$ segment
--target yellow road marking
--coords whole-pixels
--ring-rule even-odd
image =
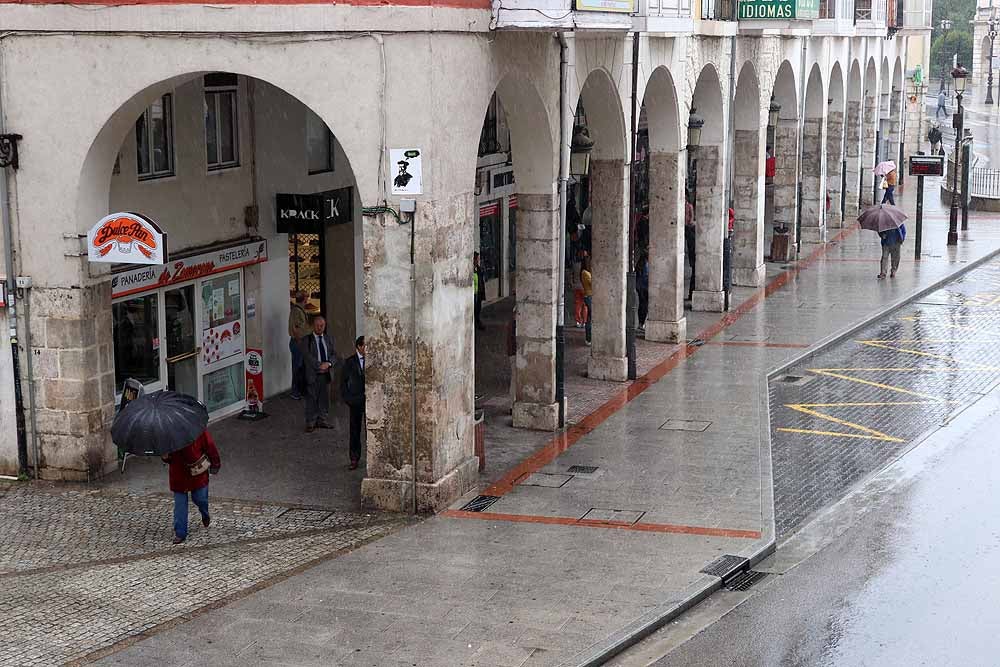
[[[903,440],[889,436],[879,437],[868,435],[855,434],[826,431],[805,429],[778,427],[777,431],[793,433],[812,434],[857,439],[880,440],[892,442],[904,442]]]
[[[859,431],[868,435],[860,436],[854,433],[853,437],[866,437],[872,439],[894,442],[903,442],[903,440],[868,427],[822,413],[807,407],[808,404],[786,404],[785,407],[795,410],[799,412]],[[826,434],[834,434],[832,431]],[[848,437],[852,434],[847,434]]]
[[[819,369],[809,369],[810,371],[823,376],[833,377],[847,381],[853,382],[891,391],[938,401],[944,400],[938,397],[882,383],[862,379]]]

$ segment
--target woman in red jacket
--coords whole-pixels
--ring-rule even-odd
[[[203,525],[207,528],[211,522],[209,511],[208,496],[209,473],[216,474],[221,466],[221,460],[213,439],[206,429],[199,437],[186,447],[161,458],[169,464],[169,486],[174,495],[174,544],[179,544],[185,541],[188,530],[188,494],[200,510]]]

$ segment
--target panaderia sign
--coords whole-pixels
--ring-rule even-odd
[[[161,265],[167,260],[166,236],[154,221],[140,214],[131,212],[119,212],[106,216],[90,229],[87,236],[88,259],[93,262]]]
[[[112,297],[116,298],[191,280],[267,261],[266,240],[257,240],[181,259],[173,260],[163,266],[134,269],[114,274],[112,278]]]

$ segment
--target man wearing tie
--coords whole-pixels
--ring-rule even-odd
[[[342,377],[341,394],[350,411],[350,470],[357,469],[361,455],[361,433],[365,418],[365,339],[363,335],[356,339],[356,354],[346,360]]]
[[[300,343],[303,359],[305,380],[307,389],[305,407],[306,432],[311,433],[316,428],[332,429],[328,421],[329,405],[329,387],[336,358],[333,340],[326,332],[326,319],[321,315],[316,315],[312,322],[312,332],[301,339]]]

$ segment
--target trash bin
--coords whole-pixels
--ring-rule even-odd
[[[478,458],[478,469],[481,474],[485,468],[485,411],[481,410],[475,413],[474,426],[474,444],[475,454]]]
[[[783,226],[775,226],[772,238],[770,250],[770,257],[771,261],[786,261],[788,257],[789,238],[790,236],[788,228]]]

